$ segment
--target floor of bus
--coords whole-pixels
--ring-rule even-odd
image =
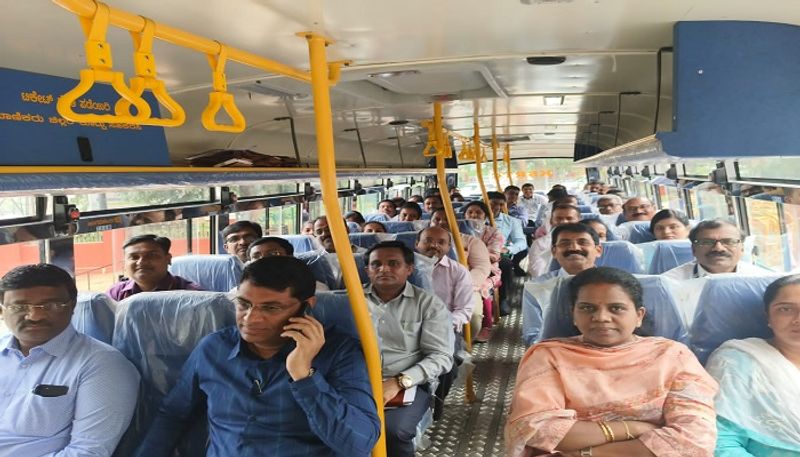
[[[446,399],[443,417],[429,428],[423,441],[427,448],[417,451],[416,457],[504,457],[503,430],[514,387],[517,366],[526,349],[521,339],[522,314],[520,307],[522,292],[522,278],[515,278],[511,293],[512,313],[495,326],[489,343],[475,345],[473,351],[474,373],[474,388],[477,399],[473,404],[465,404],[465,390],[460,378]]]

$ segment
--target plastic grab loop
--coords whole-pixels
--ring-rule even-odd
[[[111,48],[105,37],[109,23],[109,7],[105,4],[97,1],[95,15],[90,19],[80,17],[81,24],[87,37],[85,44],[86,59],[88,68],[80,71],[80,79],[77,86],[58,98],[57,105],[57,111],[61,116],[69,121],[81,123],[140,124],[151,116],[151,110],[149,104],[126,85],[123,73],[111,70],[113,65]],[[79,99],[93,88],[95,82],[110,84],[122,99],[126,100],[137,109],[137,116],[112,114],[77,113],[72,109]]]
[[[186,120],[185,110],[167,93],[164,82],[157,79],[155,58],[152,52],[155,24],[151,19],[143,17],[145,25],[141,32],[131,32],[135,50],[134,55],[134,65],[136,76],[130,79],[130,88],[137,96],[141,97],[145,90],[150,90],[158,102],[170,112],[170,117],[157,118],[152,117],[140,122],[140,124],[167,127],[176,127],[182,125]],[[131,103],[127,100],[121,99],[115,104],[115,113],[119,116],[130,116]]]
[[[213,90],[209,95],[209,103],[202,113],[201,121],[204,128],[210,131],[214,131],[234,133],[239,133],[245,130],[246,126],[246,122],[244,117],[235,104],[233,94],[227,93],[227,88],[226,77],[224,72],[227,55],[227,47],[220,43],[220,52],[216,55],[208,55],[208,60],[212,70],[212,80]],[[224,109],[233,122],[228,125],[216,123],[216,116],[220,109]]]

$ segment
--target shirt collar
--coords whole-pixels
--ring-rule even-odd
[[[444,267],[448,268],[451,266],[452,262],[448,255],[446,253],[436,264],[436,265],[440,265]]]
[[[252,353],[245,345],[246,343],[242,338],[237,326],[234,326],[233,331],[233,337],[236,341],[228,354],[227,360],[231,360],[239,356],[244,356],[243,352]],[[281,348],[272,358],[276,356],[283,356],[284,358],[295,348],[296,344],[294,341],[289,341],[281,347]],[[259,360],[266,360],[261,358],[254,354],[252,355]]]
[[[415,295],[414,291],[413,286],[409,281],[406,281],[405,287],[399,296],[407,297],[412,299]],[[377,294],[373,292],[373,287],[371,283],[364,288],[365,294],[374,295],[377,299]],[[393,300],[397,298],[396,296]]]
[[[169,290],[173,280],[173,276],[168,272],[167,272],[166,276],[159,282],[154,290]],[[124,291],[142,292],[141,288],[136,283],[133,279],[129,279],[121,290]]]
[[[714,273],[710,272],[703,268],[701,264],[695,260],[694,263],[693,273],[692,278],[702,278],[707,276],[714,275]],[[737,263],[735,270],[731,273],[737,273],[740,269],[741,261]]]
[[[71,323],[63,330],[63,331],[45,343],[41,345],[31,348],[31,350],[38,349],[54,357],[59,357],[63,355],[70,346],[70,341],[78,334]],[[10,350],[20,350],[19,345],[17,340],[12,333],[3,337],[7,339],[6,343],[2,348],[1,353],[5,354]]]

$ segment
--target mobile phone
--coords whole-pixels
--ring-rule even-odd
[[[66,395],[68,391],[68,386],[58,385],[39,384],[33,389],[32,393],[39,396],[44,397],[58,397]]]
[[[308,308],[309,306],[307,301],[303,301],[300,308],[297,313],[294,317],[303,317],[308,314]]]

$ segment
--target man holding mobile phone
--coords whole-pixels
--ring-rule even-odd
[[[213,457],[254,455],[283,456],[365,456],[370,453],[380,434],[380,424],[372,395],[363,354],[357,341],[334,328],[324,329],[320,322],[305,312],[316,303],[314,276],[302,261],[288,256],[270,256],[248,263],[235,294],[236,325],[206,336],[198,345],[185,363],[179,381],[163,401],[156,418],[135,455],[145,457],[171,456],[183,433],[204,410],[208,416],[210,442],[206,456]]]
[[[0,338],[0,456],[41,456],[46,455],[69,456],[110,456],[130,422],[138,395],[139,375],[134,366],[112,347],[77,332],[70,323],[78,295],[73,278],[65,271],[53,265],[40,264],[19,266],[8,272],[0,281],[0,315],[12,333]]]

